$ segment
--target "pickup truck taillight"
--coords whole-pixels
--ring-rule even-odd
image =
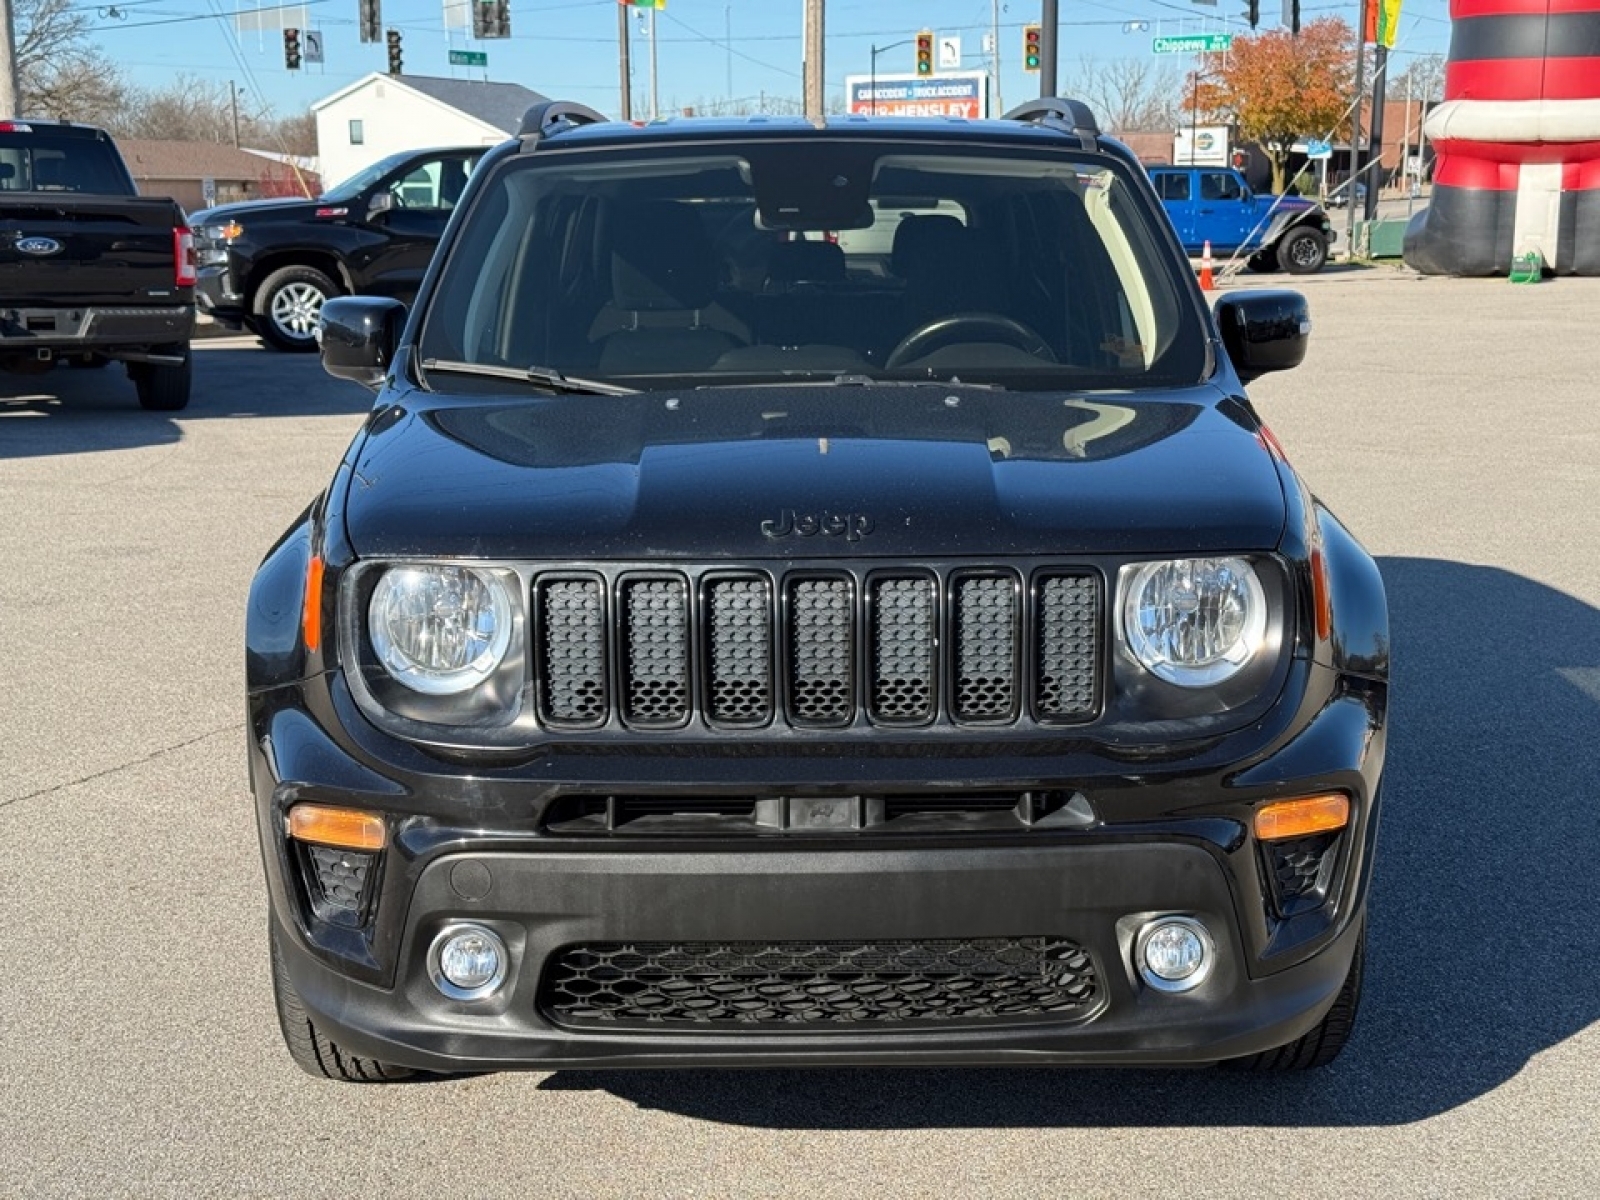
[[[173,230],[173,247],[175,282],[178,287],[193,287],[197,282],[197,266],[193,231],[186,227],[178,227]]]

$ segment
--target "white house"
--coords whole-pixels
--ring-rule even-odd
[[[321,179],[331,188],[375,161],[396,152],[439,146],[494,145],[516,133],[526,109],[548,98],[521,85],[421,76],[395,76],[373,73],[310,105],[316,119]]]

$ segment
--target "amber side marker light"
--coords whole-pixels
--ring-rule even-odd
[[[375,851],[383,848],[387,836],[382,817],[364,811],[301,803],[290,810],[287,819],[288,835],[295,840],[350,850]]]
[[[1349,799],[1342,794],[1328,794],[1270,803],[1255,813],[1254,826],[1256,837],[1263,841],[1275,841],[1340,830],[1346,827],[1349,821]]]

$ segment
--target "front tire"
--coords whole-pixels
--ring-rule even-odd
[[[315,1077],[354,1083],[389,1083],[410,1079],[416,1074],[410,1069],[351,1054],[319,1032],[307,1013],[289,975],[280,946],[280,935],[274,923],[269,934],[274,998],[281,1030],[291,1057],[302,1070]]]
[[[274,348],[288,352],[311,352],[317,349],[315,335],[322,306],[326,300],[340,295],[340,289],[327,275],[313,268],[299,265],[281,268],[266,277],[256,291],[253,302],[253,326],[258,334]]]
[[[1227,1069],[1260,1072],[1282,1072],[1315,1069],[1331,1063],[1345,1047],[1354,1029],[1363,983],[1366,936],[1364,920],[1348,974],[1332,1006],[1319,1024],[1299,1038],[1283,1046],[1257,1054],[1227,1061],[1223,1064]]]
[[[1277,249],[1277,261],[1286,272],[1296,275],[1304,275],[1319,272],[1328,260],[1328,243],[1320,232],[1306,227],[1288,230],[1279,241]]]
[[[173,412],[186,409],[191,397],[193,360],[190,345],[185,345],[158,348],[158,352],[166,354],[182,354],[182,364],[133,363],[129,365],[128,373],[135,386],[140,406],[147,411]]]

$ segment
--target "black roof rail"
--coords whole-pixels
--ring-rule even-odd
[[[526,111],[517,135],[525,144],[524,149],[531,149],[541,139],[566,128],[605,122],[609,119],[596,110],[574,102],[549,100],[532,106]]]
[[[1004,114],[1003,119],[1050,125],[1066,129],[1076,135],[1086,150],[1095,149],[1096,140],[1101,132],[1092,110],[1082,101],[1064,97],[1044,97],[1023,104]]]

